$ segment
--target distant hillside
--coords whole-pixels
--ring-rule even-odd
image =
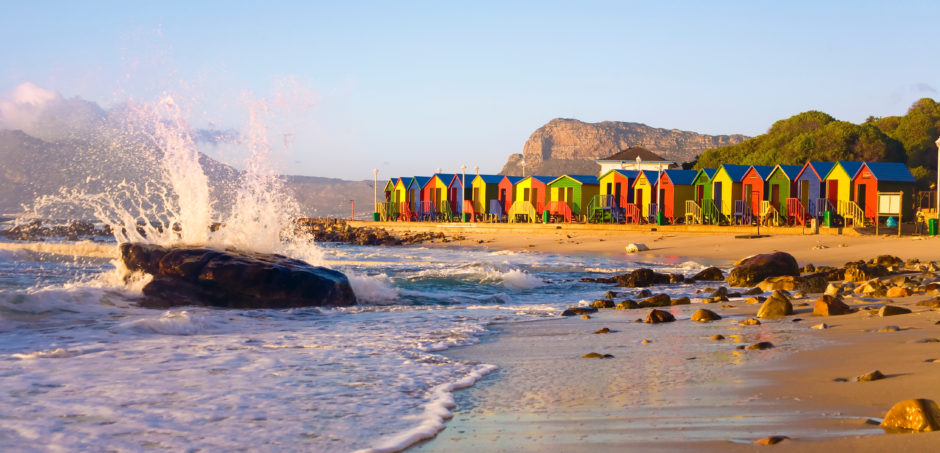
[[[936,180],[937,148],[935,141],[940,131],[940,105],[928,97],[915,102],[905,116],[871,117],[861,124],[840,121],[825,113],[817,111],[809,111],[775,122],[767,132],[738,144],[707,149],[698,159],[695,168],[716,167],[723,163],[758,165],[802,164],[809,160],[849,160],[899,162],[906,163],[923,187]]]
[[[690,162],[705,149],[742,142],[748,137],[741,135],[727,135],[713,136],[674,129],[655,128],[638,123],[608,121],[596,123],[587,123],[573,119],[556,118],[536,130],[526,142],[522,154],[512,154],[500,174],[522,175],[522,162],[524,158],[526,174],[558,175],[563,173],[580,174],[596,174],[600,167],[593,161],[611,155],[632,146],[641,146],[677,163]]]

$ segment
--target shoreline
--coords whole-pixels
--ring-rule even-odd
[[[504,364],[519,357],[505,350],[520,341],[531,352],[543,338],[531,331],[532,323],[499,324],[490,327],[493,335],[480,343],[443,352],[447,357],[499,365],[499,369],[468,389],[454,393],[458,404],[444,429],[433,438],[410,447],[409,451],[535,451],[539,450],[594,451],[607,448],[650,451],[700,450],[705,451],[751,451],[762,448],[749,442],[774,434],[790,437],[773,448],[794,452],[828,450],[861,452],[894,449],[928,450],[940,440],[940,433],[888,434],[865,420],[880,419],[898,401],[915,398],[940,399],[935,383],[940,376],[940,364],[925,361],[940,357],[940,343],[917,341],[940,336],[940,312],[915,304],[934,296],[913,296],[895,299],[850,297],[845,302],[859,311],[847,315],[823,317],[812,314],[812,305],[818,293],[793,302],[797,317],[803,318],[794,335],[812,343],[810,347],[787,351],[770,361],[747,363],[741,369],[741,381],[719,391],[734,399],[747,399],[757,406],[768,405],[781,422],[721,439],[678,440],[665,432],[654,441],[613,435],[638,421],[625,409],[611,409],[598,400],[577,403],[601,408],[581,417],[536,420],[523,412],[480,408],[490,390],[520,371]],[[734,261],[748,255],[779,250],[794,254],[801,266],[809,263],[834,266],[887,253],[904,259],[940,260],[940,251],[931,238],[821,235],[768,237],[730,245],[721,243],[735,240],[731,234],[577,231],[562,229],[566,242],[553,231],[530,230],[508,236],[459,228],[463,240],[429,244],[434,247],[474,248],[601,256],[629,261],[648,260],[667,264],[687,258],[705,265],[730,266]],[[617,323],[612,317],[643,318],[649,309],[623,311],[603,310],[589,320],[566,318],[537,321],[538,329],[549,331],[574,326],[581,330],[575,347],[585,354],[598,336],[592,334],[594,324]],[[760,305],[733,300],[730,308],[716,304],[686,306],[685,310],[707,308],[734,319],[754,316]],[[889,303],[913,309],[912,314],[881,318],[866,309]],[[647,241],[664,245],[638,254],[623,254],[623,243]],[[574,386],[585,379],[585,371],[574,368],[572,374],[551,384],[557,387]],[[872,382],[851,382],[855,377],[878,369],[888,378]],[[702,253],[674,254],[702,243],[713,245]],[[685,311],[676,323],[692,330],[698,328]],[[896,324],[902,330],[891,333],[876,333],[879,328]],[[621,342],[633,344],[638,338],[621,335]],[[830,327],[820,331],[810,326],[825,322]],[[579,365],[596,370],[595,364],[573,360]],[[691,427],[673,427],[676,433],[686,433]],[[557,361],[570,361],[572,351]],[[755,329],[767,329],[771,321]],[[521,426],[515,430],[499,426]]]
[[[657,227],[628,225],[538,224],[502,224],[460,223],[446,224],[403,222],[372,222],[356,221],[349,225],[383,228],[392,233],[443,232],[463,239],[421,243],[425,246],[467,248],[596,256],[626,261],[649,260],[659,263],[678,263],[689,259],[705,265],[729,266],[738,259],[755,254],[782,251],[792,254],[802,266],[806,264],[840,266],[848,262],[888,254],[900,257],[905,260],[916,258],[922,261],[940,261],[940,236],[928,236],[864,235],[847,228],[839,235],[836,228],[827,233],[821,228],[821,234],[799,234],[800,228],[761,228],[761,238],[740,238],[755,233],[755,227],[713,227],[698,232],[675,226]],[[624,247],[631,243],[645,244],[650,250],[632,254],[624,253]]]

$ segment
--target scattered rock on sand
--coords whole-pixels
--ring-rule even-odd
[[[771,436],[756,440],[754,443],[760,445],[773,445],[783,441],[789,439],[789,437],[780,435]]]
[[[894,332],[901,331],[899,327],[895,325],[888,325],[877,330],[874,332],[883,333]]]
[[[907,431],[919,432],[934,431],[940,430],[940,408],[934,400],[926,399],[911,399],[896,403],[888,412],[880,426],[889,432],[898,431],[902,432]]]
[[[858,382],[866,382],[884,379],[886,377],[878,370],[874,370],[874,371],[858,376],[854,379]]]
[[[693,313],[691,317],[691,321],[698,322],[708,322],[722,319],[721,316],[714,312],[706,309],[699,309]]]
[[[681,297],[674,299],[671,301],[671,305],[686,305],[691,304],[691,302],[690,298],[686,297]]]
[[[749,318],[747,319],[739,322],[739,325],[744,326],[750,326],[761,325],[760,321],[754,318]]]
[[[744,301],[748,304],[754,304],[761,303],[766,300],[766,297],[755,297],[751,296],[753,297],[747,297]]]
[[[648,344],[652,343],[651,340],[645,339],[640,342],[642,344]]]
[[[899,287],[895,286],[888,289],[885,297],[894,298],[903,297],[907,297],[911,295],[911,291],[903,287]]]
[[[581,316],[581,319],[591,319],[591,316],[586,314]]]
[[[619,310],[628,309],[633,309],[638,308],[638,304],[635,301],[627,299],[617,304],[615,308]]]
[[[594,308],[614,308],[615,304],[613,300],[607,299],[598,299],[600,300],[596,300],[590,305]]]
[[[729,285],[738,287],[747,286],[753,286],[762,281],[770,277],[787,275],[796,276],[800,276],[800,269],[794,257],[788,253],[782,252],[776,252],[769,254],[761,254],[752,256],[741,260],[736,263],[736,267],[730,272],[727,280]]]
[[[765,291],[758,287],[754,287],[742,293],[742,295],[746,296],[757,295],[761,294]]]
[[[820,323],[811,327],[811,328],[820,330],[824,330],[829,328],[829,326],[828,325],[824,323]]]
[[[940,339],[931,337],[929,338],[921,338],[914,341],[914,343],[940,343]]]
[[[671,298],[666,294],[657,294],[641,301],[637,304],[640,308],[659,307],[669,306],[671,302]]]
[[[828,295],[823,295],[817,299],[814,306],[813,313],[820,316],[830,316],[846,314],[852,312],[851,308],[842,301],[841,298]]]
[[[710,340],[714,341],[718,341],[726,339],[725,338],[724,336],[720,334],[713,335],[715,336],[710,337]]]
[[[625,248],[626,253],[636,253],[642,251],[648,251],[649,249],[645,244],[639,243],[630,243]]]
[[[589,307],[570,307],[562,312],[561,316],[573,316],[578,315],[589,314],[597,312],[597,308]]]
[[[653,324],[658,323],[672,322],[675,321],[674,316],[668,312],[656,309],[653,309],[646,318],[644,322]]]
[[[581,358],[585,358],[592,359],[594,358],[599,359],[606,359],[613,358],[614,356],[610,354],[602,354],[594,352],[592,352],[582,356]]]
[[[841,295],[843,288],[841,284],[833,283],[829,283],[824,292],[825,295],[837,296]]]
[[[848,263],[845,267],[844,280],[856,282],[866,281],[871,279],[888,275],[889,271],[886,267],[879,265],[869,265],[854,263]]]
[[[594,332],[594,334],[606,334],[611,332],[609,328],[605,327],[602,328]]]
[[[748,346],[744,349],[749,350],[764,350],[774,348],[775,346],[774,344],[768,341],[763,341]]]
[[[784,293],[779,290],[775,290],[771,296],[762,304],[756,316],[759,318],[777,318],[793,314],[793,307],[788,297]]]
[[[719,268],[715,267],[709,267],[699,272],[692,277],[693,280],[702,281],[724,281],[724,274]]]
[[[878,312],[878,316],[882,317],[898,315],[913,313],[910,309],[902,307],[895,306],[889,305],[885,305],[880,308]]]
[[[940,298],[933,298],[935,299],[930,299],[918,302],[916,305],[921,306],[923,306],[935,309],[940,307]]]

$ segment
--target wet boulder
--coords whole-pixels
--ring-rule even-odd
[[[561,316],[565,316],[588,315],[586,314],[596,313],[599,309],[592,307],[572,307],[565,310],[561,313]]]
[[[923,432],[936,431],[940,430],[940,408],[935,401],[928,399],[911,399],[896,403],[888,412],[880,426],[888,431],[915,432]]]
[[[759,254],[738,261],[735,268],[729,274],[727,278],[729,285],[737,287],[753,286],[770,277],[789,275],[800,276],[800,269],[795,258],[789,254],[781,251],[769,254]]]
[[[777,318],[793,314],[793,307],[788,296],[780,290],[775,290],[767,300],[766,299],[758,311],[757,316],[759,318]]]
[[[854,263],[848,263],[845,267],[843,281],[861,282],[888,275],[889,271],[886,267],[879,265],[870,265]]]
[[[722,319],[721,316],[714,312],[706,309],[700,309],[693,313],[691,317],[691,321],[698,322],[708,322]]]
[[[646,318],[644,322],[653,324],[658,323],[672,322],[676,320],[671,313],[661,310],[653,309]]]
[[[828,295],[823,295],[816,300],[813,311],[815,315],[826,316],[830,316],[847,314],[852,312],[851,308],[843,302],[839,297]]]
[[[721,281],[725,279],[724,274],[719,268],[715,267],[709,267],[699,272],[692,277],[692,280],[701,281]]]
[[[356,304],[356,298],[346,276],[338,271],[316,266],[280,255],[184,246],[167,247],[151,244],[125,243],[120,245],[120,258],[129,272],[142,272],[152,275],[153,279],[143,287],[142,306],[153,308],[167,308],[176,306],[193,305],[246,309],[275,309],[317,306],[347,306]]]
[[[666,294],[657,294],[641,301],[637,305],[641,308],[658,307],[663,307],[671,305],[671,298]]]
[[[908,314],[913,312],[909,309],[908,308],[889,305],[883,305],[878,311],[878,316],[883,317],[899,315]]]

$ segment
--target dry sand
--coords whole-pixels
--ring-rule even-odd
[[[455,417],[435,439],[417,447],[415,451],[756,451],[770,448],[781,451],[935,451],[940,448],[940,433],[886,434],[866,419],[880,419],[895,402],[912,398],[940,399],[940,364],[926,361],[940,358],[940,342],[917,342],[925,338],[940,338],[940,312],[914,305],[928,296],[914,296],[895,300],[851,298],[846,301],[860,311],[845,316],[821,317],[812,314],[813,294],[806,299],[794,301],[800,321],[789,326],[793,317],[753,327],[738,327],[736,321],[756,314],[759,306],[733,300],[729,308],[714,304],[705,306],[729,318],[704,325],[688,321],[691,311],[702,306],[673,307],[680,321],[667,325],[646,326],[646,332],[632,322],[649,310],[606,310],[588,320],[573,318],[494,326],[500,334],[477,345],[448,352],[454,357],[499,365],[501,370],[459,395]],[[601,254],[616,258],[667,262],[687,259],[726,267],[743,256],[780,250],[793,254],[802,266],[807,263],[837,265],[882,254],[940,262],[940,238],[879,236],[774,234],[758,239],[736,239],[739,232],[709,234],[674,231],[601,230],[533,225],[526,228],[445,227],[440,230],[466,238],[438,246],[476,247],[567,254]],[[695,370],[679,362],[689,358],[727,360],[732,374],[705,377],[687,386],[694,394],[660,395],[656,379],[689,379]],[[630,361],[632,348],[649,347],[671,336],[688,340],[686,344],[669,343],[659,360],[676,368],[655,368],[638,377],[634,367],[651,367],[650,363]],[[865,309],[886,304],[909,306],[915,313],[882,318]],[[737,351],[734,346],[769,338],[780,346],[770,351]],[[770,435],[784,435],[791,438],[772,447],[746,443]],[[888,378],[872,382],[852,382],[854,377],[878,369]],[[627,256],[622,248],[630,242],[645,243],[650,251]],[[615,354],[614,360],[579,359],[580,355],[592,351]],[[728,342],[709,342],[707,338],[717,332],[729,337]],[[643,336],[660,335],[649,346],[637,343]],[[887,324],[901,327],[899,332],[874,332]],[[605,325],[616,332],[597,336],[591,332]],[[825,322],[831,328],[819,331],[810,326]],[[667,329],[682,329],[683,335],[669,335]],[[642,400],[639,411],[628,402]],[[406,224],[394,228],[416,229]]]

